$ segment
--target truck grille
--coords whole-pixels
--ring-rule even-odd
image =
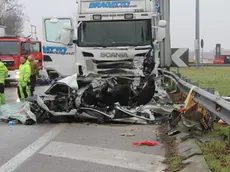
[[[133,75],[133,70],[136,70],[135,65],[134,67],[133,59],[128,59],[130,60],[111,61],[103,61],[93,60],[94,65],[98,74],[106,75],[110,74],[117,75],[115,74],[122,75]]]
[[[115,74],[120,75],[134,75],[133,71],[132,70],[128,71],[128,70],[114,69],[109,69],[105,70],[100,70],[96,71],[99,73],[97,74],[107,75],[111,75],[109,74],[113,75],[117,75]]]

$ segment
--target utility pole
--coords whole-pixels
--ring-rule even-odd
[[[200,1],[198,0],[196,0],[195,17],[196,15],[195,19],[196,17],[195,33],[195,48],[196,64],[197,68],[199,67],[200,61]]]
[[[166,37],[163,43],[160,43],[160,57],[161,57],[160,61],[161,67],[170,67],[171,65],[172,60],[171,57],[171,46],[170,29],[170,0],[160,0],[160,18],[161,20],[165,20],[167,21],[166,32]]]

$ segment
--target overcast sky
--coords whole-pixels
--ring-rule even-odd
[[[223,48],[230,49],[230,18],[229,20],[230,12],[229,8],[230,4],[230,0],[200,0],[201,18],[200,24],[201,30],[201,38],[203,38],[205,43],[205,51],[208,51],[214,49],[216,43],[221,43]],[[171,37],[172,47],[181,47],[187,48],[194,49],[195,27],[195,0],[171,0]],[[42,31],[41,32],[42,16],[49,16],[51,17],[56,16],[72,16],[77,9],[76,4],[76,0],[37,0],[39,1],[31,0],[18,0],[25,4],[26,8],[24,12],[29,16],[29,21],[25,25],[25,33],[29,35],[30,24],[36,25],[39,38],[41,39]]]

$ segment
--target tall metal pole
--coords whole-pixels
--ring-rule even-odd
[[[202,48],[202,63],[204,63],[204,48]]]
[[[196,61],[197,67],[199,67],[200,61],[200,1],[198,0],[196,0],[196,6],[195,11],[196,19],[195,34],[195,41],[196,41],[195,45],[196,45],[195,47],[196,51],[195,49],[196,53],[195,51],[196,57]]]
[[[167,22],[166,33],[166,37],[163,43],[160,44],[160,61],[161,67],[170,67],[171,65],[172,60],[171,57],[171,48],[170,31],[170,0],[160,0],[160,6],[161,20],[166,20]]]

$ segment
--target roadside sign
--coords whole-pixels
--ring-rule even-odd
[[[204,46],[204,41],[205,40],[201,39],[201,48],[205,47]]]

